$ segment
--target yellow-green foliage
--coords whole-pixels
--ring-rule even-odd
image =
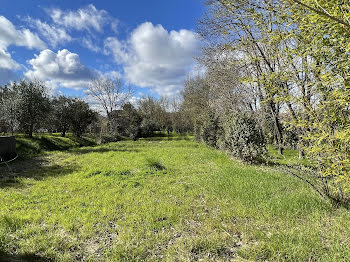
[[[310,76],[306,85],[314,90],[313,105],[304,100],[294,100],[296,104],[304,106],[303,117],[291,123],[305,131],[303,137],[305,148],[311,157],[318,161],[320,175],[325,179],[325,191],[332,198],[336,200],[345,201],[349,200],[349,196],[346,192],[350,190],[350,122],[349,113],[350,97],[349,93],[350,83],[350,61],[349,56],[350,40],[350,25],[346,26],[350,13],[350,5],[345,1],[327,0],[314,1],[310,0],[302,1],[290,0],[291,5],[288,10],[292,16],[290,21],[296,25],[289,33],[298,45],[293,51],[295,56],[305,56],[310,61],[307,68],[303,68]]]

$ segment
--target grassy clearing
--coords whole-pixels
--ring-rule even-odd
[[[164,137],[106,144],[94,147],[74,148],[67,152],[51,152],[41,159],[47,163],[21,173],[21,177],[0,184],[0,254],[9,259],[51,259],[59,261],[141,261],[145,260],[160,261],[190,261],[202,259],[206,261],[252,260],[327,261],[343,261],[350,256],[350,212],[343,209],[334,209],[300,180],[266,167],[244,165],[231,159],[225,154],[194,142],[190,137]]]

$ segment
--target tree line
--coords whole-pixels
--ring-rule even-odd
[[[90,132],[103,141],[107,142],[116,141],[126,138],[139,139],[137,138],[152,136],[154,131],[178,132],[178,133],[191,131],[191,126],[184,124],[183,118],[179,110],[180,101],[177,97],[169,98],[164,97],[157,99],[150,96],[141,98],[133,104],[129,102],[133,92],[118,79],[111,79],[103,77],[91,80],[88,88],[90,96],[94,97],[104,112],[99,112],[92,110],[87,102],[81,99],[62,95],[53,97],[48,95],[48,90],[43,82],[23,80],[19,82],[10,83],[0,88],[0,133],[12,133],[21,132],[32,138],[34,132],[44,132],[55,133],[60,132],[62,137],[65,137],[67,132],[72,132],[75,136],[80,137],[86,132]]]
[[[350,128],[349,124],[350,86],[350,61],[349,57],[350,43],[350,4],[343,1],[309,0],[267,0],[261,1],[243,0],[209,0],[207,4],[207,11],[199,22],[198,31],[203,43],[203,53],[198,59],[205,69],[207,73],[187,79],[183,93],[184,103],[193,124],[196,137],[210,145],[228,150],[237,156],[249,161],[260,158],[264,153],[266,143],[274,144],[280,154],[287,148],[298,148],[300,159],[306,155],[317,163],[315,176],[322,182],[323,194],[338,202],[348,201],[350,186]]]

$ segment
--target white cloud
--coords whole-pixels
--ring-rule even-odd
[[[2,49],[0,46],[0,68],[9,69],[17,69],[20,67],[13,59],[12,61],[11,55],[5,50],[7,49]]]
[[[0,16],[0,46],[4,49],[11,45],[24,46],[30,49],[34,48],[40,50],[46,48],[46,44],[35,34],[34,34],[29,30],[27,29],[17,30],[13,24],[7,19],[3,16]]]
[[[194,56],[198,55],[199,42],[195,33],[189,30],[171,31],[169,32],[160,25],[154,26],[151,22],[146,22],[137,27],[131,34],[130,38],[126,42],[121,42],[115,38],[107,38],[105,42],[105,49],[106,53],[110,52],[114,57],[116,62],[123,65],[126,79],[132,83],[141,87],[152,87],[158,94],[165,95],[169,95],[178,92],[183,87],[183,83],[187,73],[194,65]]]
[[[28,16],[25,20],[43,36],[50,44],[54,48],[59,44],[68,42],[72,40],[72,37],[68,34],[64,28],[55,26],[54,25],[50,25],[37,19],[34,19]]]
[[[83,37],[82,40],[81,44],[85,47],[92,51],[97,53],[102,51],[102,49],[94,43],[94,42],[91,37],[87,36],[88,37]]]
[[[19,46],[23,46],[31,49],[35,48],[40,50],[46,47],[46,45],[37,35],[32,33],[30,30],[26,29],[17,30],[15,26],[6,18],[4,16],[0,16],[0,84],[3,84],[13,80],[17,79],[18,77],[13,70],[19,69],[20,65],[12,59],[10,54],[7,50],[8,46],[13,45]]]
[[[116,31],[117,20],[111,18],[107,11],[103,10],[98,10],[94,5],[90,4],[90,5],[79,9],[75,11],[64,11],[60,9],[52,9],[48,10],[48,12],[54,22],[58,25],[64,26],[64,27],[69,29],[84,30],[90,31],[91,28],[98,32],[102,32],[105,24],[109,22],[113,23],[111,28]]]
[[[25,74],[26,77],[30,79],[37,79],[45,81],[53,89],[57,87],[58,85],[64,87],[80,89],[86,87],[88,81],[92,78],[97,76],[97,72],[84,66],[80,61],[78,54],[72,53],[66,49],[60,50],[56,53],[48,49],[46,49],[27,62],[32,66],[32,70],[28,70]]]

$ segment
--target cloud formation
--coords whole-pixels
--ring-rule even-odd
[[[66,87],[79,89],[85,87],[88,81],[92,78],[98,76],[97,72],[93,70],[88,68],[81,63],[78,54],[72,53],[66,49],[60,50],[56,53],[48,49],[44,49],[46,50],[41,51],[39,55],[35,55],[35,57],[27,62],[32,66],[32,70],[28,70],[25,74],[26,77],[30,79],[37,79],[45,81],[51,88],[55,88],[58,84],[62,87]]]
[[[1,85],[5,84],[10,81],[18,78],[14,71],[20,68],[19,64],[11,58],[11,54],[6,50],[9,46],[13,45],[26,47],[30,49],[36,49],[40,50],[46,48],[46,44],[35,34],[30,31],[31,30],[25,29],[17,30],[15,26],[6,18],[4,16],[0,16],[0,83]]]
[[[182,89],[183,83],[187,73],[194,67],[194,56],[198,55],[199,43],[196,33],[188,30],[172,31],[168,32],[162,25],[154,25],[150,22],[146,22],[137,27],[131,34],[129,39],[123,43],[116,38],[107,38],[105,42],[105,51],[112,54],[116,62],[123,65],[126,79],[137,86],[144,87],[152,87],[159,95],[167,95],[175,93]]]
[[[64,28],[55,26],[56,25],[49,25],[49,24],[38,19],[34,19],[30,17],[27,17],[24,21],[28,22],[31,27],[37,30],[40,34],[42,36],[49,42],[50,46],[51,46],[55,48],[57,45],[72,41],[72,37],[68,34]]]
[[[46,46],[46,45],[38,36],[27,29],[17,30],[13,24],[7,19],[3,16],[0,16],[0,47],[4,49],[11,45],[22,46],[26,47],[30,49],[36,49],[41,50],[47,47]]]
[[[83,30],[91,31],[92,29],[98,32],[103,32],[103,27],[106,23],[111,22],[112,29],[116,31],[117,24],[117,20],[111,18],[107,11],[103,10],[98,10],[92,3],[87,6],[79,9],[75,11],[64,11],[60,9],[51,9],[47,10],[55,24],[62,26],[68,29]]]
[[[0,46],[0,68],[7,69],[17,69],[20,67],[13,59],[12,61],[11,55],[5,50],[7,49],[2,49]]]

